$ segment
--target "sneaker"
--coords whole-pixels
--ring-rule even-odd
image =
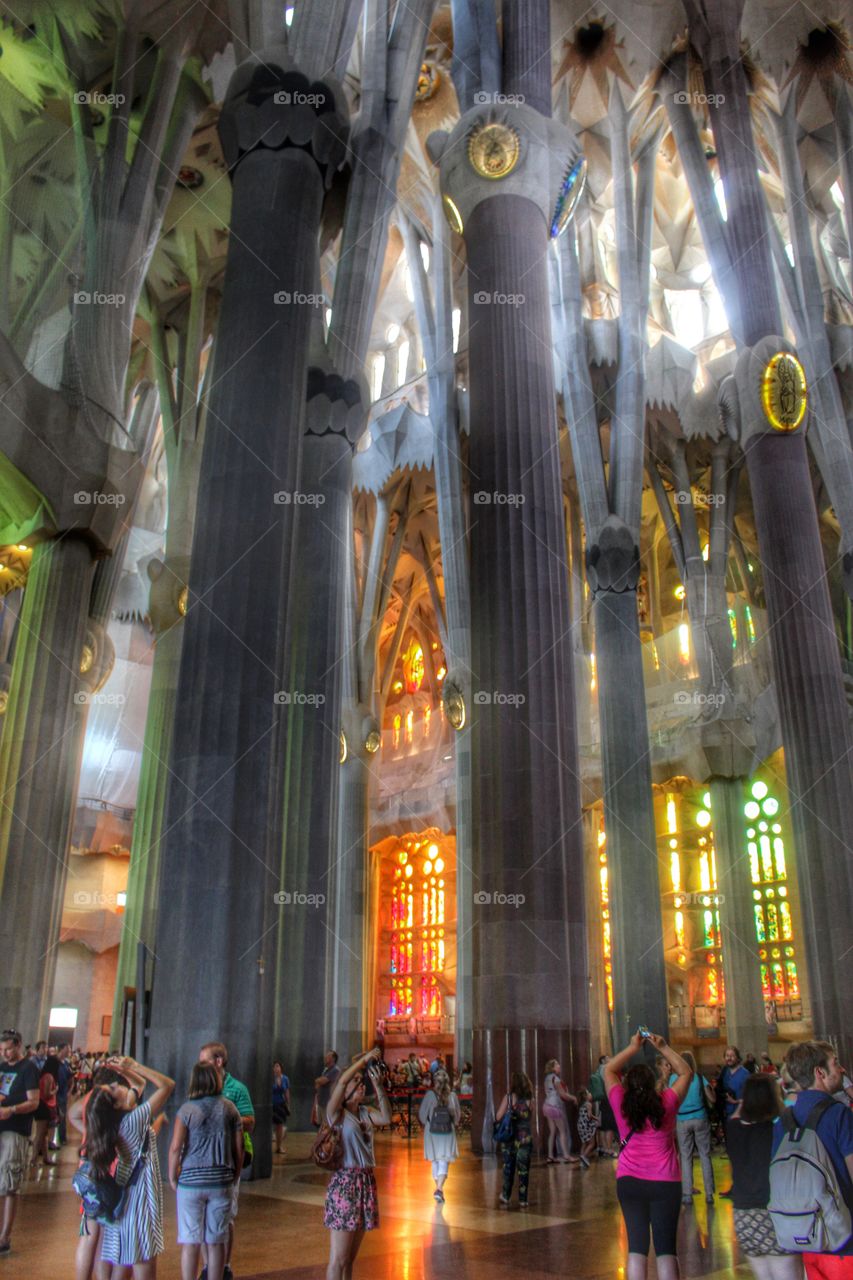
[[[530,1206],[527,1201],[519,1201],[519,1210],[528,1210]]]
[[[440,1189],[436,1189],[433,1194],[435,1200],[440,1203],[445,1203],[445,1198],[443,1193]]]
[[[501,1194],[499,1198],[499,1202],[501,1206],[505,1207],[509,1207],[510,1203],[510,1200],[502,1194]]]

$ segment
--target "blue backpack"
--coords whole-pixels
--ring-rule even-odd
[[[85,1217],[106,1225],[114,1225],[120,1220],[126,1209],[132,1187],[137,1183],[147,1155],[150,1139],[150,1128],[146,1133],[142,1146],[126,1184],[120,1185],[112,1174],[108,1173],[103,1177],[96,1177],[91,1161],[83,1159],[72,1180],[72,1186],[81,1199]]]

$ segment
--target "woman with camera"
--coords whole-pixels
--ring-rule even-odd
[[[653,1236],[659,1280],[677,1280],[676,1233],[681,1204],[681,1176],[676,1140],[677,1113],[693,1080],[692,1069],[662,1038],[641,1027],[626,1048],[609,1060],[604,1068],[604,1084],[614,1113],[622,1146],[617,1165],[617,1194],[625,1223],[629,1248],[627,1280],[645,1280],[650,1241]],[[656,1072],[646,1062],[631,1063],[647,1042],[663,1057],[676,1077],[672,1086],[659,1090]]]
[[[340,1126],[343,1155],[342,1167],[331,1175],[325,1201],[324,1224],[331,1231],[330,1256],[325,1280],[351,1280],[353,1265],[366,1231],[376,1229],[379,1224],[378,1202],[374,1169],[373,1128],[391,1124],[391,1107],[383,1088],[381,1072],[375,1061],[381,1054],[377,1047],[358,1057],[336,1081],[327,1108],[326,1119],[330,1127]],[[379,1105],[375,1107],[366,1104],[365,1072],[371,1082]]]

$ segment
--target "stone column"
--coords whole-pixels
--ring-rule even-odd
[[[629,528],[615,516],[609,516],[587,554],[587,573],[593,597],[603,780],[608,859],[614,1003],[613,1032],[615,1049],[625,1046],[638,1025],[667,1028],[668,1004],[663,960],[660,885],[654,811],[648,800],[652,794],[650,747],[644,710],[626,696],[626,689],[644,688],[636,592],[639,579],[639,549]]]
[[[151,681],[142,752],[127,889],[116,979],[111,1043],[114,1048],[120,1047],[125,988],[137,986],[137,943],[142,942],[153,952],[155,941],[161,839],[170,775],[173,734],[183,637],[183,611],[186,607],[186,586],[189,574],[189,557],[162,563],[153,561],[148,573],[152,580],[150,614],[155,637]]]
[[[219,125],[233,184],[231,231],[208,410],[175,721],[171,778],[162,843],[150,1044],[152,1061],[184,1080],[204,1040],[223,1040],[229,1048],[234,1073],[249,1085],[257,1112],[256,1169],[262,1176],[271,1169],[269,1070],[272,1048],[276,905],[281,851],[275,848],[281,792],[273,767],[282,713],[279,637],[287,634],[293,528],[311,325],[315,310],[319,231],[325,189],[343,158],[346,129],[339,92],[326,83],[312,83],[290,67],[286,53],[278,45],[244,62],[233,75]]]
[[[474,903],[473,920],[475,1069],[481,1079],[490,1053],[497,1096],[506,1085],[505,1069],[522,1061],[538,1077],[530,1053],[561,1056],[568,1075],[588,1070],[589,1028],[582,837],[569,614],[567,557],[557,439],[547,266],[548,234],[562,171],[576,155],[570,134],[526,106],[467,112],[448,140],[433,137],[446,206],[462,225],[468,254],[470,395],[472,697],[471,702]],[[483,1098],[472,1129],[477,1143]],[[492,182],[481,170],[505,174]],[[548,169],[554,151],[553,192]]]
[[[300,554],[293,568],[290,591],[290,628],[282,668],[290,673],[281,691],[285,716],[281,864],[276,973],[279,987],[275,1002],[274,1040],[291,1082],[292,1127],[309,1129],[314,1077],[319,1074],[325,1048],[340,1046],[324,1044],[326,1029],[318,1002],[327,987],[326,965],[330,935],[334,934],[332,885],[336,861],[341,719],[341,666],[346,542],[352,496],[352,442],[360,432],[364,415],[361,391],[356,381],[346,381],[325,368],[310,368],[295,539]],[[343,902],[351,909],[352,899],[347,893]]]
[[[0,850],[4,853],[0,934],[5,960],[0,988],[0,1006],[9,1025],[20,1027],[26,1040],[46,1035],[67,869],[67,853],[76,794],[86,696],[81,671],[94,559],[89,541],[71,534],[38,546],[33,554],[17,635],[0,762]]]

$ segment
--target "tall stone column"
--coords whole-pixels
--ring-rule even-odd
[[[602,761],[610,888],[611,936],[614,978],[613,1036],[616,1050],[625,1045],[639,1024],[664,1029],[668,1026],[668,1005],[663,963],[660,886],[654,813],[649,801],[652,791],[650,748],[645,714],[624,691],[644,687],[636,591],[639,579],[639,549],[629,528],[615,516],[609,516],[587,554],[587,573],[592,593],[598,679],[598,700],[602,746]]]
[[[339,92],[326,83],[311,83],[290,66],[286,52],[277,45],[244,62],[232,76],[219,127],[233,182],[231,232],[211,387],[191,567],[161,868],[150,1040],[151,1058],[179,1079],[185,1078],[204,1040],[222,1039],[229,1048],[235,1074],[248,1083],[257,1110],[257,1173],[271,1168],[269,1074],[272,1046],[276,906],[281,856],[276,841],[282,787],[273,767],[283,711],[279,637],[288,633],[291,554],[311,326],[316,305],[319,230],[325,190],[343,158],[346,129]]]
[[[684,0],[692,42],[702,58],[712,126],[728,213],[725,235],[731,262],[738,265],[733,281],[738,340],[741,352],[736,370],[739,430],[750,481],[763,572],[773,664],[785,752],[803,910],[815,1033],[836,1038],[842,1057],[853,1053],[853,989],[838,958],[850,949],[838,903],[850,903],[853,893],[849,833],[853,825],[853,787],[851,783],[851,734],[802,422],[798,422],[801,397],[798,375],[789,360],[772,361],[790,350],[781,333],[783,328],[766,225],[766,203],[757,172],[750,104],[740,44],[744,0],[720,0],[713,5]]]
[[[475,1069],[483,1080],[489,1059],[497,1092],[506,1086],[505,1070],[521,1062],[538,1075],[529,1053],[561,1056],[567,1076],[586,1073],[589,1053],[588,981],[584,919],[584,878],[568,593],[568,574],[555,408],[547,263],[548,235],[563,171],[577,156],[570,133],[527,106],[469,110],[447,140],[433,136],[430,150],[440,159],[442,192],[449,214],[461,226],[468,252],[470,397],[472,697],[471,702],[474,903],[473,920]],[[481,1119],[475,1116],[473,1132],[478,1139]]]
[[[170,776],[173,733],[183,638],[183,612],[187,605],[185,592],[190,563],[187,557],[148,568],[152,581],[150,616],[155,635],[151,680],[142,751],[125,908],[116,979],[111,1042],[114,1048],[120,1047],[126,987],[137,987],[137,951],[140,941],[153,953],[155,941],[161,841]]]
[[[318,995],[327,989],[328,944],[335,931],[333,917],[341,743],[341,664],[346,556],[344,546],[352,497],[352,444],[363,426],[363,399],[359,385],[318,366],[310,367],[295,538],[302,553],[293,567],[290,591],[290,624],[286,657],[290,673],[281,691],[286,725],[276,974],[279,986],[275,1002],[274,1039],[291,1081],[292,1126],[297,1129],[309,1129],[314,1079],[321,1070],[324,1049],[340,1045],[325,1045],[327,1030],[318,1008]],[[342,901],[352,910],[353,898],[346,893]],[[352,742],[354,752],[364,743]]]
[[[73,815],[82,736],[79,724],[85,713],[85,692],[81,675],[93,566],[91,543],[70,533],[62,539],[38,545],[33,554],[17,635],[0,765],[0,848],[4,852],[0,936],[6,960],[0,985],[0,1005],[9,1024],[20,1028],[27,1040],[46,1035],[67,869],[67,853]]]

